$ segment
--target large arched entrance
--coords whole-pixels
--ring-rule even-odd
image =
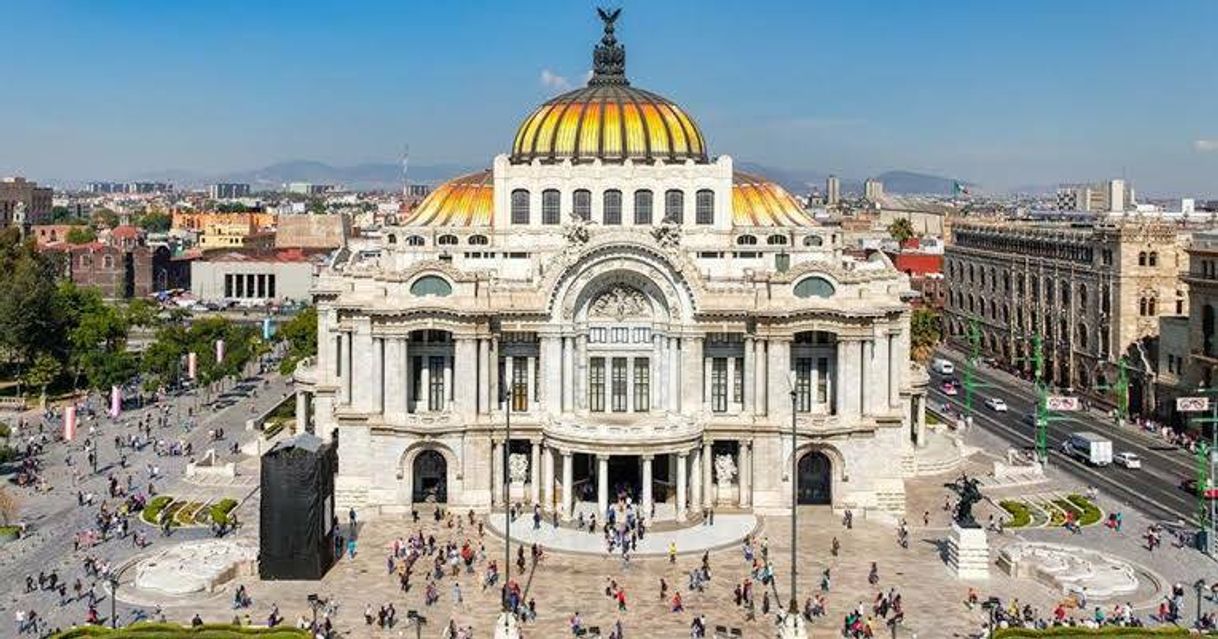
[[[429,450],[422,451],[415,459],[413,465],[413,490],[412,501],[417,502],[446,503],[447,499],[447,464],[442,454],[435,450]]]
[[[803,455],[798,462],[798,495],[797,500],[799,504],[828,505],[832,503],[832,464],[827,455],[819,451],[812,451]]]

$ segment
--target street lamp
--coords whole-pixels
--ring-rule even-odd
[[[408,621],[412,622],[416,630],[416,639],[421,639],[421,630],[423,625],[426,625],[427,621],[426,617],[419,614],[417,610],[407,610],[407,617]]]
[[[792,494],[791,501],[791,594],[788,614],[793,615],[798,614],[796,577],[797,579],[796,558],[798,487],[797,423],[796,412],[797,392],[793,375],[788,376],[789,393],[791,404],[791,428],[792,448],[791,471]]]
[[[111,575],[108,582],[110,587],[111,615],[110,614],[111,627],[112,629],[117,628],[116,606],[117,588],[118,590],[119,580],[115,575]]]
[[[1193,585],[1196,595],[1197,602],[1196,621],[1199,626],[1202,616],[1202,593],[1208,587],[1204,579],[1199,578]]]

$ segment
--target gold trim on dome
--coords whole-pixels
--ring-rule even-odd
[[[448,181],[436,188],[417,206],[406,214],[402,222],[403,226],[424,226],[475,227],[492,225],[494,193],[492,171],[488,169],[478,172],[458,177]]]
[[[798,201],[779,185],[748,173],[734,172],[732,192],[732,221],[735,226],[775,227],[796,226],[816,226],[815,222]]]

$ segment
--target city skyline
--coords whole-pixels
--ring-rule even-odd
[[[772,2],[759,12],[686,3],[625,5],[618,33],[628,52],[627,71],[635,85],[670,96],[699,119],[712,153],[730,152],[737,160],[862,178],[889,170],[906,170],[971,180],[990,190],[1126,176],[1146,195],[1214,195],[1213,177],[1218,169],[1218,128],[1207,115],[1218,91],[1204,81],[1218,45],[1203,37],[1218,8],[1204,2],[1180,2],[1149,11],[1132,2],[980,7],[951,3],[927,7],[888,1],[861,6]],[[373,5],[349,14],[319,2],[288,13],[265,7],[219,3],[203,14],[195,8],[128,2],[101,6],[73,3],[17,5],[0,34],[15,50],[37,51],[37,56],[12,56],[5,73],[22,90],[0,105],[0,117],[15,125],[5,136],[0,171],[46,182],[119,179],[166,169],[216,175],[300,158],[338,165],[394,161],[409,143],[413,163],[474,165],[512,145],[504,136],[540,99],[583,84],[597,30],[589,20],[594,3],[534,3],[503,11],[477,7]]]

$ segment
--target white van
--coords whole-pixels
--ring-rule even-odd
[[[1062,446],[1063,452],[1073,456],[1093,466],[1106,466],[1113,462],[1113,451],[1112,442],[1092,432],[1077,432],[1071,433]]]
[[[932,362],[931,367],[933,371],[941,375],[954,375],[954,366],[952,362],[943,358],[935,358]]]

